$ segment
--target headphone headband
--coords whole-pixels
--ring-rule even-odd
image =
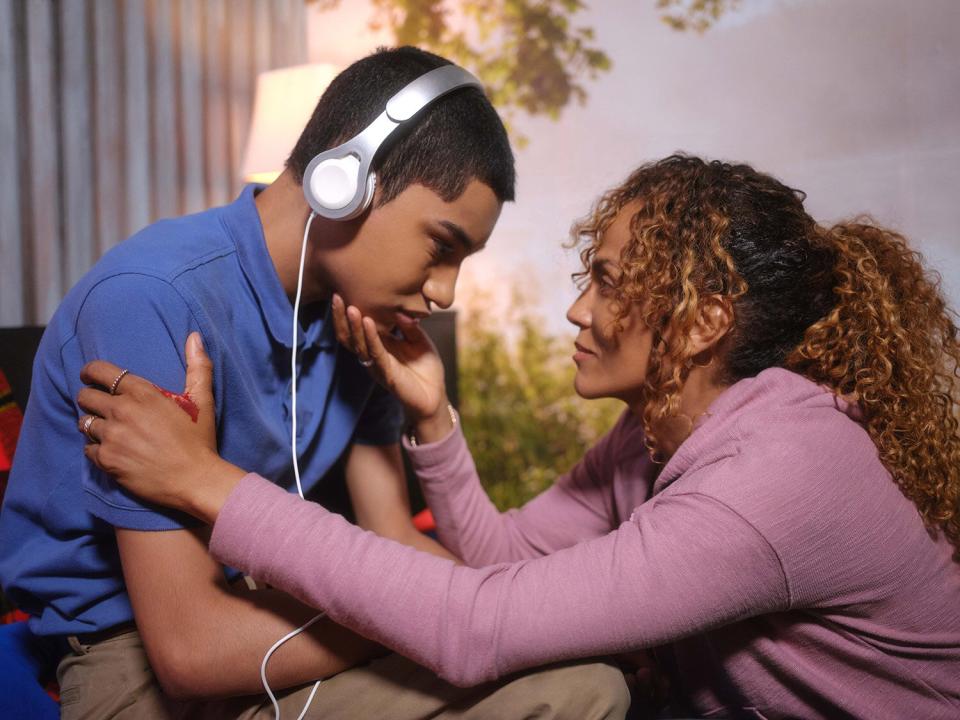
[[[470,73],[455,65],[444,65],[419,76],[389,99],[383,112],[360,133],[338,146],[315,156],[306,167],[303,179],[304,194],[314,212],[329,219],[344,220],[352,219],[366,210],[372,200],[377,175],[369,170],[377,152],[394,131],[414,118],[422,109],[447,94],[462,87],[476,87],[482,89],[480,82]]]

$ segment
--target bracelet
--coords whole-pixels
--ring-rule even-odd
[[[459,421],[456,411],[450,403],[447,403],[447,409],[452,423],[455,428],[458,425]],[[417,447],[419,443],[418,443],[417,439],[412,430],[407,433],[407,439],[411,447]]]

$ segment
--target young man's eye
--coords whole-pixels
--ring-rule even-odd
[[[436,261],[441,259],[452,253],[454,249],[452,244],[438,237],[432,237],[431,249],[430,250],[431,256],[435,262]]]

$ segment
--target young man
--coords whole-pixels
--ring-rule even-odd
[[[82,457],[83,437],[76,432],[79,370],[89,360],[105,356],[162,387],[178,388],[185,368],[182,343],[190,332],[198,329],[215,364],[219,448],[225,457],[293,489],[290,394],[293,311],[302,239],[310,211],[300,184],[313,156],[356,135],[383,111],[386,101],[410,82],[447,61],[411,48],[376,53],[348,68],[331,83],[277,181],[266,189],[248,188],[229,206],[152,225],[108,253],[69,293],[45,332],[34,367],[32,393],[0,522],[0,583],[30,615],[34,633],[67,637],[69,649],[59,668],[63,717],[269,717],[258,670],[267,648],[315,614],[293,598],[271,590],[240,590],[207,554],[205,533],[182,516],[136,501]],[[503,203],[514,198],[513,158],[501,121],[480,90],[463,87],[429,105],[378,154],[373,164],[379,179],[371,210],[351,221],[313,219],[306,249],[298,342],[297,452],[305,491],[309,491],[341,456],[358,522],[370,530],[439,554],[447,552],[412,528],[399,448],[401,413],[350,352],[337,345],[327,310],[334,291],[375,319],[385,332],[395,325],[397,312],[416,319],[451,304],[460,263],[487,243]],[[525,717],[551,705],[556,709],[536,716],[607,717],[623,711],[622,677],[605,665],[555,669],[494,687],[458,690],[398,656],[381,657],[353,670],[341,671],[384,654],[381,648],[323,619],[279,648],[269,663],[271,688],[290,688],[280,701],[285,715],[299,714],[315,678],[328,677],[311,704],[310,717],[421,717],[446,709],[449,717]]]

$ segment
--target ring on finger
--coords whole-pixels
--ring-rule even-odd
[[[98,417],[94,415],[87,415],[80,421],[80,431],[93,443],[98,443],[99,441],[91,432],[91,430],[93,423]]]
[[[375,360],[371,359],[367,359],[357,358],[360,365],[366,368],[373,366]]]
[[[115,394],[122,379],[129,373],[129,369],[123,369],[117,376],[114,380],[111,386],[109,392],[111,396]]]

